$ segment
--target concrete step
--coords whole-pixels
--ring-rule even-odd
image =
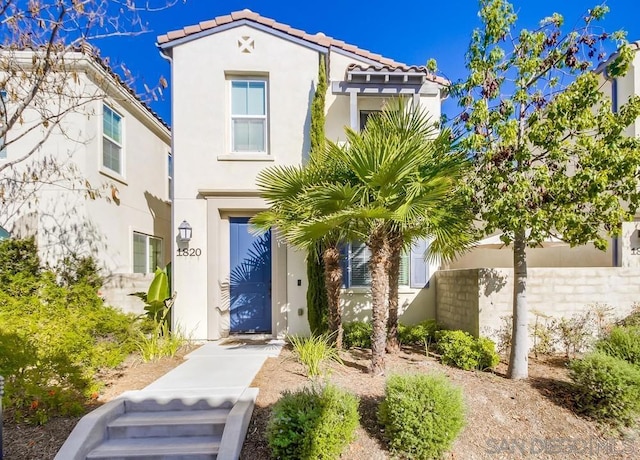
[[[141,412],[125,413],[108,424],[107,429],[109,439],[156,437],[207,436],[222,435],[230,409],[211,409],[209,410],[179,411]]]
[[[193,395],[186,395],[181,397],[177,397],[173,394],[165,395],[161,393],[151,394],[146,397],[139,395],[136,397],[125,400],[125,412],[181,411],[186,411],[216,409],[231,409],[237,399],[219,395],[204,397]]]
[[[216,460],[219,449],[221,436],[193,436],[188,437],[146,438],[120,439],[107,440],[89,453],[85,459],[89,460],[198,460]]]

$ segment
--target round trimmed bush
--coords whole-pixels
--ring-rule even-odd
[[[495,350],[495,343],[489,339],[484,337],[476,338],[466,332],[459,330],[444,330],[436,332],[437,345],[437,349],[441,356],[442,363],[460,368],[466,370],[471,370],[476,369],[483,370],[495,367],[499,362],[499,356]]]
[[[414,375],[404,376],[396,375],[389,378],[386,383],[385,398],[380,406],[379,415],[380,422],[384,425],[390,448],[397,453],[416,459],[425,459],[438,458],[449,449],[464,426],[465,421],[462,391],[450,383],[443,375]]]
[[[358,401],[357,397],[332,385],[321,387],[305,388],[297,392],[286,392],[274,406],[267,428],[267,438],[274,458],[306,460],[319,459],[337,459],[346,446],[352,441],[359,422]]]
[[[624,360],[599,352],[594,352],[581,359],[571,361],[569,365],[570,369],[570,377],[573,381],[576,389],[575,400],[578,411],[597,419],[604,420],[614,424],[631,425],[640,413],[640,369]]]

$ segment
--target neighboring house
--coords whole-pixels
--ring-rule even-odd
[[[257,174],[268,166],[302,165],[309,152],[310,105],[315,92],[320,58],[326,58],[329,85],[326,96],[326,136],[331,140],[344,141],[344,126],[359,129],[371,112],[380,110],[390,97],[401,96],[425,107],[435,120],[439,120],[445,80],[433,76],[423,67],[407,66],[321,34],[312,35],[246,10],[171,32],[157,38],[160,52],[171,59],[174,167],[173,231],[176,236],[173,251],[173,288],[177,293],[174,315],[175,322],[195,339],[217,339],[231,333],[295,334],[308,332],[306,297],[307,288],[305,254],[287,247],[278,237],[276,230],[261,236],[253,235],[246,220],[267,207],[255,184]],[[436,267],[427,265],[422,256],[427,246],[421,244],[403,258],[400,307],[402,321],[410,323],[435,316],[435,287],[428,282]],[[343,294],[346,320],[370,317],[369,281],[366,267],[367,253],[363,245],[350,245]],[[190,241],[181,240],[178,227],[190,227]]]
[[[139,300],[128,294],[146,289],[156,266],[163,266],[170,261],[171,140],[169,127],[132,91],[90,47],[65,54],[65,75],[51,75],[51,81],[58,81],[59,85],[42,93],[34,103],[38,108],[30,107],[24,112],[23,123],[8,133],[0,151],[0,167],[18,159],[38,145],[32,156],[1,173],[6,182],[25,173],[38,179],[23,190],[13,188],[10,202],[6,197],[0,213],[0,224],[16,237],[35,236],[44,262],[54,268],[64,257],[94,255],[107,282],[102,292],[108,303],[129,310],[141,309]],[[27,70],[33,51],[14,51],[6,61]],[[20,89],[7,88],[2,94],[7,113],[11,114],[13,104],[19,104],[19,97],[10,98],[7,94],[19,94]],[[54,114],[66,112],[50,132],[50,125],[41,123],[41,117],[44,112]],[[103,195],[92,200],[83,190],[85,181]]]
[[[528,267],[640,267],[640,215],[636,215],[634,222],[623,222],[620,238],[612,238],[606,251],[597,250],[592,244],[572,248],[557,241],[550,241],[537,248],[529,248],[527,251]],[[479,242],[477,247],[446,266],[450,269],[481,268],[501,268],[513,266],[513,254],[512,249],[501,244],[497,235]],[[629,45],[635,52],[634,60],[627,74],[623,77],[613,79],[606,74],[606,63],[602,64],[596,71],[600,76],[602,83],[602,90],[612,103],[612,110],[617,111],[620,105],[624,104],[632,95],[640,95],[640,41]],[[636,121],[625,133],[629,136],[640,136],[640,121]]]

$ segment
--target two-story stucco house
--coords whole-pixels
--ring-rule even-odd
[[[333,140],[344,140],[344,126],[360,129],[370,112],[380,110],[388,98],[401,96],[425,107],[435,119],[439,119],[445,81],[430,75],[424,67],[407,66],[319,33],[312,35],[245,10],[170,32],[157,38],[161,53],[171,59],[174,169],[173,231],[176,236],[173,251],[173,284],[177,293],[174,316],[176,322],[196,339],[217,339],[230,333],[251,332],[277,335],[308,332],[306,301],[307,280],[304,254],[287,247],[278,237],[276,228],[272,234],[254,236],[246,220],[267,206],[254,185],[258,172],[271,165],[297,165],[303,163],[309,151],[310,105],[315,92],[320,59],[325,58],[329,84],[326,96],[326,136]],[[434,288],[428,284],[434,269],[423,261],[424,246],[404,258],[400,304],[403,322],[411,323],[434,316]],[[367,318],[370,309],[366,255],[363,245],[351,245],[344,293],[345,319]],[[179,226],[192,228],[189,242],[178,236]]]
[[[156,266],[164,266],[170,260],[171,138],[170,129],[111,69],[90,47],[65,54],[64,75],[51,74],[45,88],[22,114],[22,121],[7,133],[0,150],[0,167],[11,164],[33,150],[28,158],[2,170],[3,179],[7,183],[26,172],[35,179],[22,190],[15,189],[5,196],[0,215],[0,225],[15,236],[35,236],[44,262],[53,267],[70,254],[94,256],[106,279],[103,293],[109,303],[130,310],[140,301],[128,294],[146,289]],[[3,115],[12,116],[21,100],[21,88],[11,88],[16,79],[3,78]],[[3,60],[17,67],[17,72],[29,72],[33,51],[11,51],[11,56],[3,55]],[[93,188],[100,190],[101,197],[92,200],[81,190],[86,181]],[[43,114],[52,114],[51,123],[43,122]]]

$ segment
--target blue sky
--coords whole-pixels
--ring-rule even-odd
[[[146,82],[151,86],[162,76],[169,79],[170,71],[169,62],[160,57],[155,44],[156,36],[189,25],[246,8],[310,33],[322,32],[333,37],[408,64],[424,65],[430,58],[436,58],[441,74],[454,81],[465,76],[464,56],[472,30],[479,25],[477,14],[478,3],[474,0],[446,0],[437,2],[421,0],[408,0],[396,3],[376,0],[331,2],[275,0],[179,0],[176,5],[165,11],[144,14],[143,20],[147,23],[148,33],[134,37],[119,37],[95,43],[111,61],[124,63],[135,77],[139,88]],[[576,22],[586,10],[598,3],[585,0],[514,0],[513,4],[518,14],[520,28],[532,28],[542,18],[557,12],[565,16],[567,28]],[[640,40],[640,0],[607,0],[607,4],[611,10],[603,24],[608,31],[627,29],[629,41]],[[169,88],[163,99],[150,104],[166,121],[171,122]],[[450,112],[456,109],[451,101],[447,101],[444,110]]]

